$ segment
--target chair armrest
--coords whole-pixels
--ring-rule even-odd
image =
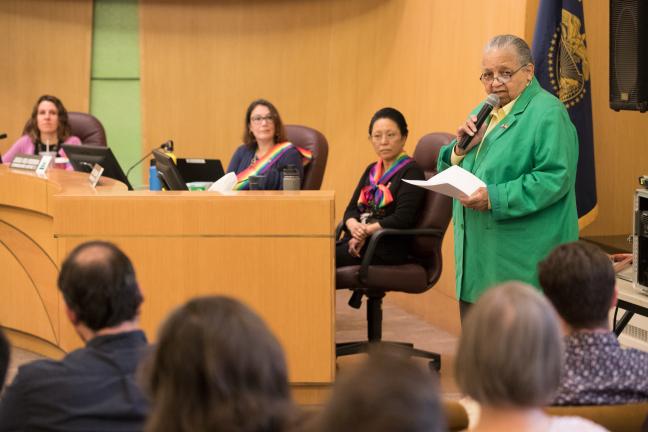
[[[444,234],[444,230],[432,228],[397,229],[391,228],[382,228],[371,235],[368,245],[363,258],[359,272],[359,278],[362,283],[365,283],[369,272],[369,267],[378,244],[383,237],[396,235],[403,236],[412,236],[417,237],[421,236],[426,237],[433,237],[442,238]]]
[[[345,228],[344,221],[340,221],[336,227],[334,237],[336,242],[337,242],[341,239],[341,235]]]

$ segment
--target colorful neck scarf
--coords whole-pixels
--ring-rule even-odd
[[[394,175],[411,162],[414,161],[407,154],[403,152],[397,158],[389,169],[383,173],[384,169],[384,161],[380,158],[371,168],[369,174],[369,185],[365,186],[361,191],[358,202],[358,208],[362,211],[369,209],[373,210],[384,207],[393,202],[393,197],[389,188],[389,181]]]
[[[246,169],[237,174],[237,183],[234,187],[234,190],[244,190],[249,189],[249,176],[261,175],[268,171],[281,157],[287,151],[291,148],[294,148],[298,150],[302,156],[302,162],[304,166],[312,160],[312,151],[295,146],[289,142],[285,142],[280,144],[276,144],[267,154],[253,163]]]

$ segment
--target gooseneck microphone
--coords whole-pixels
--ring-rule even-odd
[[[475,125],[478,132],[479,130],[493,109],[494,107],[498,106],[500,101],[499,98],[496,94],[489,94],[480,110],[477,115],[477,119]],[[470,135],[466,133],[458,144],[459,148],[463,150],[469,145],[474,136]]]
[[[173,152],[174,148],[174,144],[173,140],[167,140],[158,147],[166,151],[167,152]],[[142,162],[153,153],[153,150],[149,152],[143,157],[134,164],[127,170],[126,175],[127,179],[132,170],[138,165]]]

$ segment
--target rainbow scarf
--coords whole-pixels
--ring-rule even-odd
[[[251,176],[264,174],[266,172],[278,161],[285,152],[294,147],[299,151],[302,156],[302,161],[303,165],[307,165],[312,159],[312,151],[298,147],[289,142],[285,142],[280,144],[276,144],[264,157],[258,160],[243,171],[237,174],[237,183],[234,187],[234,190],[244,190],[249,189],[249,177]]]
[[[384,207],[393,202],[393,197],[389,188],[389,181],[394,175],[411,162],[414,160],[403,152],[397,158],[389,169],[383,173],[384,167],[384,162],[380,158],[371,168],[369,174],[369,185],[365,186],[361,191],[358,202],[358,208],[363,212],[369,208],[373,210]]]

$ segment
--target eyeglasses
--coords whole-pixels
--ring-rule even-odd
[[[372,134],[370,138],[371,138],[371,140],[375,142],[380,142],[384,140],[382,139],[386,137],[387,141],[393,141],[401,137],[400,136],[397,132],[388,132],[385,134]]]
[[[503,84],[510,82],[513,76],[524,67],[529,66],[526,64],[512,72],[508,71],[505,71],[496,76],[491,72],[486,72],[481,75],[479,79],[485,84],[489,84],[496,80],[500,83]]]
[[[261,124],[263,121],[272,122],[274,121],[274,117],[272,115],[268,115],[266,116],[254,116],[250,118],[251,122],[255,124]]]

